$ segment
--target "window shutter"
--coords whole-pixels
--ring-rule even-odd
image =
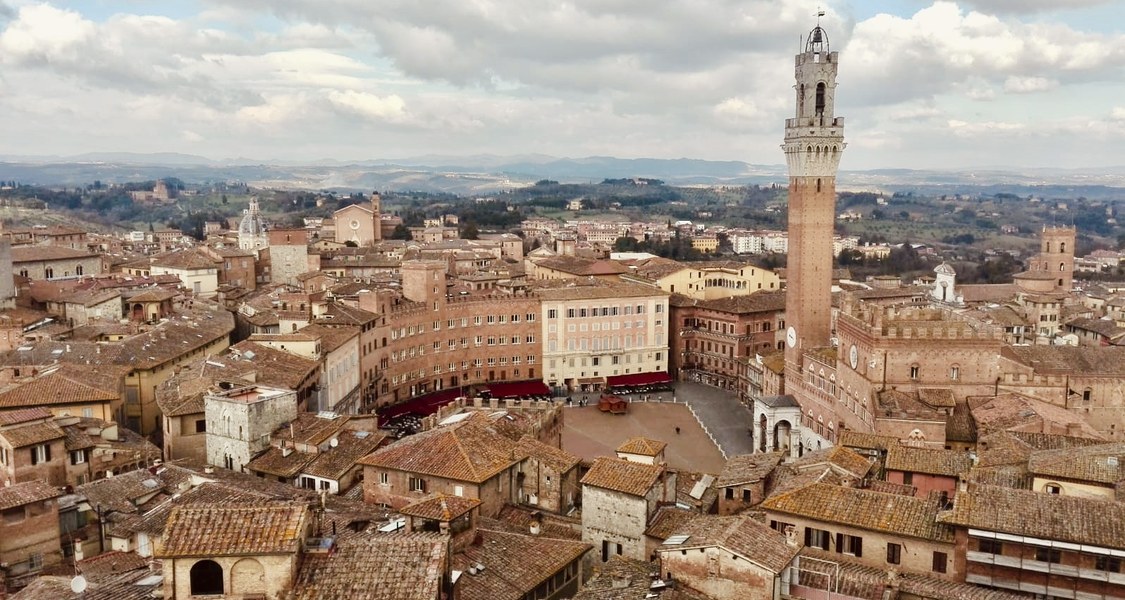
[[[853,550],[854,554],[857,558],[862,556],[862,537],[853,537]]]
[[[45,446],[44,444],[45,456],[45,461],[49,462],[51,459],[50,445],[46,444]]]
[[[836,547],[836,551],[839,553],[843,552],[843,533],[837,533],[835,539]]]
[[[38,464],[37,448],[33,446],[30,450],[31,460],[31,464],[34,465]]]
[[[804,533],[804,546],[811,546],[812,542],[811,529],[805,526]]]

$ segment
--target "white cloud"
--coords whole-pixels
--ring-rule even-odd
[[[1009,76],[1004,83],[1004,92],[1020,94],[1043,92],[1057,88],[1060,83],[1056,80],[1035,76],[1028,77],[1020,76]]]
[[[1112,108],[1110,115],[1110,118],[1115,121],[1125,122],[1125,106],[1117,106]]]
[[[214,156],[358,158],[431,153],[551,153],[559,155],[686,156],[779,164],[783,120],[793,112],[793,54],[813,23],[818,2],[762,0],[573,0],[564,3],[520,0],[205,0],[203,13],[185,17],[133,14],[139,7],[158,12],[159,4],[101,0],[99,18],[73,4],[6,0],[15,9],[0,30],[0,153],[16,151],[59,154],[99,149],[169,150],[167,144],[189,143],[193,151]],[[1093,33],[1051,18],[1021,19],[1012,0],[981,0],[972,5],[939,1],[907,15],[880,14],[855,23],[844,11],[844,0],[830,0],[823,24],[841,58],[836,112],[847,118],[845,168],[963,161],[990,148],[989,141],[1020,136],[1096,137],[1097,144],[1074,146],[1073,161],[1123,155],[1119,127],[1093,127],[1122,111],[1094,101],[1070,102],[1086,85],[1108,98],[1121,98],[1125,35]],[[1053,121],[1030,122],[1028,102],[1048,108]],[[1003,148],[1016,161],[1028,148]],[[971,136],[972,148],[954,147]]]

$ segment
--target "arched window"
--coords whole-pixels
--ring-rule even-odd
[[[77,265],[76,268],[76,275],[80,276],[84,274],[84,269],[82,265]]]
[[[800,83],[798,94],[798,115],[804,115],[805,91],[805,85]]]
[[[1065,263],[1060,263],[1059,268],[1060,271],[1064,271],[1066,270],[1066,266]]]
[[[1064,242],[1060,242],[1059,252],[1061,253],[1065,253],[1066,251],[1066,243]]]
[[[816,96],[816,115],[821,116],[825,110],[826,96],[826,86],[824,82],[817,83]]]
[[[816,184],[816,190],[817,192],[821,192],[822,184],[821,179],[818,178]]]
[[[222,595],[224,592],[223,571],[221,566],[212,560],[202,560],[195,563],[190,570],[190,595]]]

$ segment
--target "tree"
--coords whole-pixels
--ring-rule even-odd
[[[462,230],[460,234],[461,239],[474,240],[479,239],[479,232],[477,227],[475,223],[469,222]]]
[[[402,224],[395,225],[395,227],[389,239],[400,240],[413,240],[413,236],[409,228]]]

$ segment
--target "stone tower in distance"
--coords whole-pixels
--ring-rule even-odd
[[[802,350],[831,344],[831,292],[836,174],[844,146],[843,135],[844,118],[834,116],[834,101],[839,53],[831,51],[827,34],[818,24],[810,33],[803,51],[795,56],[796,117],[786,120],[784,151],[789,172],[787,289],[786,302],[786,376],[795,377],[800,370]]]

